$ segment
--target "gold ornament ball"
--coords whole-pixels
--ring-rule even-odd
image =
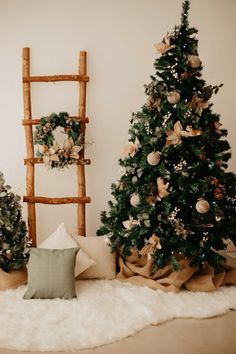
[[[180,93],[177,91],[172,91],[168,93],[167,98],[167,99],[170,104],[175,104],[179,102],[180,98]]]
[[[135,193],[133,194],[132,195],[130,199],[130,203],[133,207],[137,207],[140,203],[140,198],[139,194]]]
[[[209,202],[203,199],[200,199],[196,204],[196,209],[198,213],[203,214],[208,212],[210,208],[210,204],[208,203]]]
[[[147,157],[147,161],[150,165],[154,166],[158,164],[160,161],[161,156],[160,152],[156,151],[152,151],[154,152],[149,153]]]
[[[201,63],[201,61],[198,55],[190,55],[188,58],[189,65],[194,69],[198,69],[196,68],[200,67]]]

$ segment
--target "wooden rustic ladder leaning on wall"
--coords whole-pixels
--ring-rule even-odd
[[[87,73],[87,56],[85,51],[81,51],[79,57],[78,74],[74,75],[33,76],[30,75],[30,48],[23,48],[23,66],[22,70],[23,92],[24,118],[22,122],[25,130],[26,146],[26,150],[27,156],[24,160],[27,169],[26,174],[26,196],[23,197],[23,201],[27,203],[29,236],[32,241],[32,245],[36,246],[37,242],[36,233],[36,212],[35,203],[51,204],[60,204],[77,203],[77,230],[79,235],[86,236],[85,217],[85,204],[91,202],[90,197],[86,197],[85,170],[84,166],[90,164],[90,160],[84,158],[84,149],[81,150],[79,159],[77,165],[77,197],[53,198],[49,198],[35,195],[35,164],[43,163],[43,159],[35,157],[33,139],[33,125],[39,124],[40,119],[32,118],[31,105],[31,82],[46,82],[69,81],[77,81],[79,84],[79,93],[78,116],[77,118],[80,123],[80,130],[83,134],[82,143],[84,143],[85,138],[86,124],[89,120],[86,116],[86,85],[89,80]]]

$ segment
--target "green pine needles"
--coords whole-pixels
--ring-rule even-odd
[[[221,128],[220,116],[213,112],[213,106],[210,100],[213,94],[216,94],[222,85],[217,86],[207,85],[202,76],[202,63],[198,53],[198,42],[195,36],[198,30],[189,26],[188,19],[189,1],[184,1],[180,26],[174,28],[172,32],[167,34],[161,43],[155,45],[159,55],[154,64],[156,75],[151,77],[151,82],[145,86],[147,100],[140,110],[132,115],[129,142],[124,148],[123,155],[119,162],[123,172],[118,182],[111,187],[114,200],[109,202],[109,211],[100,213],[102,225],[97,232],[98,235],[108,234],[112,250],[118,250],[125,258],[133,248],[141,251],[145,245],[151,245],[149,254],[153,257],[155,269],[159,269],[171,262],[173,269],[178,269],[178,260],[182,257],[189,259],[192,265],[200,267],[207,261],[217,271],[224,259],[216,252],[225,249],[230,238],[236,245],[236,175],[226,171],[227,163],[230,157],[230,147],[226,139],[227,131]]]
[[[5,185],[3,174],[0,171],[0,268],[7,272],[12,270],[16,270],[20,269],[27,263],[28,257],[28,253],[30,244],[26,235],[27,233],[25,222],[23,221],[22,216],[20,201],[20,197],[16,195],[10,191],[11,187],[9,185]]]

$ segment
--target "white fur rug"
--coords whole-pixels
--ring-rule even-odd
[[[193,293],[184,291],[177,294],[155,291],[145,287],[139,287],[117,281],[96,281],[81,281],[77,283],[77,299],[69,300],[22,300],[26,287],[21,287],[16,290],[9,290],[5,292],[0,292],[0,347],[10,349],[30,351],[67,351],[85,348],[89,348],[110,343],[133,334],[149,325],[155,325],[176,318],[205,318],[223,314],[232,309],[236,309],[236,287],[224,287],[212,293]]]

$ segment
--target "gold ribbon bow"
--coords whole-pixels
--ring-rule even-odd
[[[203,110],[209,107],[210,103],[209,101],[205,101],[201,98],[199,98],[197,94],[194,94],[191,101],[188,105],[190,109],[194,109],[197,114],[201,115]]]
[[[162,247],[160,242],[160,238],[155,234],[152,234],[152,235],[149,239],[147,244],[143,247],[139,253],[140,253],[140,255],[149,255],[154,253],[156,249],[160,250]]]
[[[163,198],[169,195],[169,191],[168,193],[167,188],[169,187],[169,183],[168,181],[165,185],[164,180],[162,177],[158,177],[157,180],[158,196],[161,198]]]
[[[129,156],[134,157],[138,150],[141,146],[138,138],[136,136],[134,143],[131,142],[127,144],[123,147],[122,154],[123,157],[127,157]]]
[[[157,52],[161,54],[165,54],[168,51],[175,47],[174,45],[170,45],[170,37],[168,36],[166,36],[161,43],[158,43],[154,44],[155,49],[156,47]]]
[[[199,135],[203,134],[201,133],[203,132],[199,129],[193,129],[191,125],[186,126],[186,130],[183,130],[182,126],[179,120],[174,124],[174,128],[172,129],[168,129],[166,133],[167,135],[165,147],[167,147],[171,145],[174,145],[175,146],[181,143],[181,137],[191,137]]]

